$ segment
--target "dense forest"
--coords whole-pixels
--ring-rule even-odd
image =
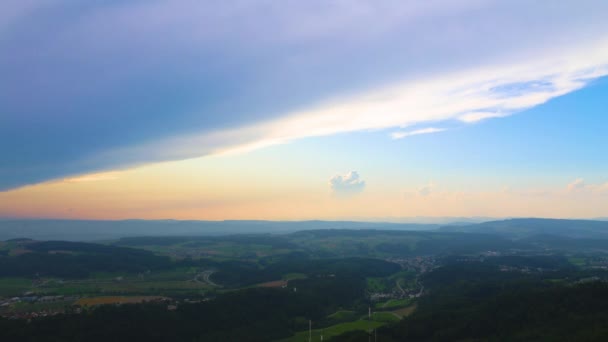
[[[605,341],[608,337],[608,283],[595,279],[585,280],[588,273],[580,272],[565,264],[562,257],[491,258],[484,261],[462,262],[453,257],[446,265],[430,273],[424,280],[429,289],[429,294],[418,301],[416,313],[391,326],[379,329],[376,336],[381,341]],[[506,272],[500,271],[498,265],[509,265],[521,267],[543,267],[550,271],[534,273]],[[368,342],[368,334],[364,332],[350,332],[331,340],[342,342]],[[553,280],[565,277],[573,280],[569,282],[557,282]],[[605,272],[592,272],[596,275],[606,276]]]

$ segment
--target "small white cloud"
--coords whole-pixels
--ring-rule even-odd
[[[359,193],[363,191],[365,187],[365,181],[361,180],[359,175],[356,171],[352,171],[344,175],[334,175],[329,181],[330,188],[333,194],[339,196],[348,196],[353,195]]]
[[[400,139],[411,136],[423,134],[427,134],[441,132],[447,130],[443,128],[428,127],[430,128],[427,128],[410,131],[406,131],[394,132],[390,136],[394,139]]]
[[[433,182],[429,182],[429,183],[419,188],[417,193],[419,194],[417,195],[424,197],[428,196],[432,194],[435,188],[435,184]]]
[[[567,188],[569,192],[573,192],[580,191],[584,190],[587,186],[583,178],[578,178],[572,182],[569,184],[568,184]]]
[[[579,178],[567,185],[567,190],[572,193],[577,192],[583,192],[595,194],[608,194],[608,182],[600,184],[588,184],[581,178]]]

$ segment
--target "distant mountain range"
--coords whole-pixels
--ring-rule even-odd
[[[257,221],[253,220],[205,221],[149,220],[99,221],[89,220],[40,220],[10,219],[0,220],[0,240],[27,238],[39,240],[88,241],[112,240],[124,237],[145,236],[206,236],[240,234],[269,233],[280,234],[306,230],[347,229],[399,230],[416,231],[434,231],[491,234],[513,239],[517,239],[538,236],[555,236],[565,238],[598,239],[608,239],[608,221],[594,220],[574,220],[530,218],[510,219],[477,223],[470,223],[471,218],[455,219],[448,224],[406,223],[362,222],[352,221]]]
[[[18,219],[14,220],[0,220],[0,240],[23,238],[43,240],[86,241],[113,240],[124,237],[143,236],[194,236],[263,233],[287,233],[304,230],[335,229],[365,229],[388,230],[437,230],[441,225],[433,224],[365,222],[343,221],[240,221],[236,220],[226,221],[189,221],[167,220],[133,220],[111,221],[77,220],[31,220]]]
[[[446,226],[440,228],[441,231],[473,233],[480,233],[495,234],[511,238],[524,238],[541,235],[547,235],[572,238],[591,239],[595,238],[608,239],[608,221],[590,220],[543,219],[537,218],[520,218],[486,222],[472,225]]]

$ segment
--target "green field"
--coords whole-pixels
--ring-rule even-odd
[[[581,257],[569,257],[568,260],[571,263],[576,266],[585,266],[586,264],[586,259]]]
[[[214,288],[207,284],[193,280],[197,270],[188,268],[177,268],[177,269],[158,272],[152,272],[140,275],[124,273],[93,273],[90,278],[74,280],[54,279],[55,278],[46,279],[35,287],[32,287],[32,280],[24,278],[0,278],[0,296],[5,297],[22,295],[25,291],[31,291],[38,295],[98,295],[103,294],[122,295],[150,295],[159,294],[163,295],[182,294],[202,294]]]
[[[29,291],[33,282],[29,279],[23,278],[16,278],[10,277],[12,278],[0,278],[0,297],[10,297],[20,295],[24,292]]]
[[[60,295],[93,294],[128,294],[132,295],[137,294],[145,295],[154,294],[159,294],[163,295],[193,293],[199,294],[211,289],[211,286],[191,281],[123,281],[119,282],[107,281],[96,281],[87,280],[83,281],[56,283],[52,283],[32,290],[38,294],[56,294]]]
[[[327,317],[328,320],[326,324],[331,325],[356,321],[362,318],[360,314],[358,314],[354,311],[345,310],[341,310],[334,313],[328,316]]]
[[[323,237],[302,235],[291,240],[309,250],[340,256],[365,255],[372,255],[378,257],[383,257],[392,256],[392,253],[378,250],[378,247],[384,244],[398,244],[403,247],[403,251],[415,251],[417,243],[428,238],[414,233],[400,236],[378,234],[362,237],[336,236],[331,236]]]
[[[319,341],[322,334],[323,340],[327,340],[331,338],[349,331],[361,330],[366,331],[371,331],[387,323],[384,322],[360,320],[357,321],[337,324],[323,329],[312,329],[312,341]],[[282,342],[309,342],[309,331],[300,331],[290,338],[279,341]]]
[[[403,299],[392,299],[388,301],[384,302],[380,302],[375,304],[375,308],[378,309],[390,310],[402,307],[405,307],[411,304],[412,300],[410,299],[405,298]]]
[[[60,311],[64,309],[69,308],[74,304],[74,301],[55,301],[57,302],[41,303],[27,303],[21,302],[12,304],[10,308],[10,312],[15,312],[13,313],[22,312],[30,312],[46,310],[47,311]]]
[[[307,278],[307,275],[302,273],[289,273],[282,276],[283,281],[284,280],[290,280],[303,279]]]
[[[401,318],[406,317],[410,315],[417,309],[417,305],[415,304],[410,306],[394,310],[395,311],[391,311],[392,314],[396,315]]]
[[[324,328],[318,328],[312,329],[312,341],[319,341],[322,335],[324,340],[328,340],[332,337],[337,336],[346,332],[358,330],[369,331],[389,323],[400,321],[400,316],[390,312],[376,312],[372,313],[372,320],[369,322],[367,315],[361,316],[354,311],[344,310],[340,310],[326,317],[333,322],[341,322]],[[279,342],[303,342],[308,341],[309,335],[309,331],[301,331],[290,337]]]
[[[374,321],[387,323],[399,321],[401,319],[397,315],[391,312],[375,312],[373,313],[372,314],[372,318]]]
[[[373,292],[385,292],[391,289],[390,288],[387,284],[388,283],[392,284],[394,287],[394,282],[391,282],[384,278],[368,278],[366,279],[367,283],[367,287],[368,291]]]
[[[357,314],[353,311],[347,310],[343,310],[333,313],[327,317],[333,320],[347,321],[351,321],[355,319]]]
[[[285,248],[274,248],[270,245],[258,244],[248,244],[226,241],[210,241],[202,243],[198,241],[185,242],[177,243],[167,246],[159,246],[153,245],[141,246],[137,246],[137,248],[145,249],[161,255],[166,255],[173,258],[192,257],[193,259],[208,258],[214,259],[219,261],[224,260],[236,259],[245,260],[255,260],[259,258],[264,257],[283,254],[293,251]]]

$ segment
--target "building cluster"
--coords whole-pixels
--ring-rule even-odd
[[[27,319],[57,315],[57,314],[64,313],[66,308],[71,308],[74,302],[81,298],[78,296],[64,296],[60,295],[54,296],[38,296],[31,293],[27,293],[22,296],[18,296],[10,298],[0,298],[0,317],[15,319]],[[30,310],[25,308],[15,309],[17,307],[22,304],[26,305],[31,304],[32,306]],[[39,306],[33,306],[36,304],[58,304],[52,309],[43,305]],[[62,307],[61,303],[65,304]]]
[[[180,303],[187,303],[189,304],[200,303],[211,300],[212,297],[186,299],[179,301],[169,297],[151,296],[133,296],[122,297],[120,300],[114,297],[92,297],[70,296],[36,296],[30,292],[20,296],[9,298],[0,298],[0,317],[11,319],[29,319],[52,316],[60,314],[79,314],[87,310],[103,305],[114,305],[133,304],[145,302],[150,302],[163,303],[167,305],[167,310],[173,311],[177,309]],[[96,302],[98,298],[110,300],[103,300]],[[88,303],[89,299],[92,303]]]
[[[599,256],[593,256],[595,257],[590,257],[586,259],[584,266],[585,268],[594,269],[602,269],[604,270],[608,269],[608,258]]]
[[[398,281],[396,281],[395,286],[390,292],[378,292],[369,294],[370,300],[376,302],[392,299],[402,299],[407,298],[411,299],[421,297],[424,293],[424,287],[419,280],[420,275],[430,271],[437,267],[437,261],[434,257],[426,256],[416,256],[418,257],[406,258],[393,258],[387,259],[387,261],[399,264],[405,271],[415,272],[415,278],[409,286],[403,285]]]
[[[411,271],[421,274],[428,272],[437,267],[437,261],[435,257],[429,256],[416,256],[418,257],[406,258],[391,258],[386,260],[388,261],[399,264],[404,270]]]

